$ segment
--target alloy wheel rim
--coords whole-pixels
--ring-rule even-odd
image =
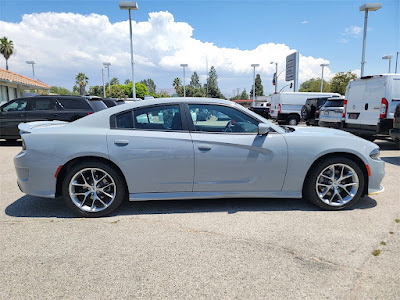
[[[330,206],[342,206],[346,204],[352,200],[358,192],[359,186],[359,179],[357,174],[354,169],[347,165],[338,163],[330,165],[320,172],[317,178],[315,186],[317,194],[321,201]]]
[[[105,210],[112,204],[115,199],[116,193],[116,186],[113,178],[104,170],[97,168],[86,168],[77,172],[72,178],[69,185],[69,195],[75,206],[76,206],[81,210],[87,212],[99,212]]]
[[[291,119],[289,122],[289,125],[297,125],[297,121],[295,119]]]

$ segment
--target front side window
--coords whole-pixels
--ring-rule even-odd
[[[134,111],[134,127],[137,129],[168,130],[182,130],[181,116],[179,106],[177,105],[168,105],[166,106],[160,106],[138,109]]]
[[[217,105],[209,105],[189,105],[190,114],[192,119],[195,131],[204,132],[221,132],[250,133],[258,133],[258,124],[259,122],[239,111],[233,108]]]
[[[6,105],[2,108],[2,111],[6,112],[19,111],[25,111],[26,106],[27,104],[27,100],[25,99],[20,99],[22,100],[17,100]]]

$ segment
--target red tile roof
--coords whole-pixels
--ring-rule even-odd
[[[25,85],[29,87],[29,88],[48,89],[50,88],[50,86],[44,83],[39,81],[7,70],[0,68],[0,81],[4,81]]]

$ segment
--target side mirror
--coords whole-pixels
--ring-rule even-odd
[[[259,123],[258,128],[258,134],[261,135],[265,135],[269,132],[270,128],[267,124],[263,123]]]

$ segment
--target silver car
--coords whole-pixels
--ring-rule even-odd
[[[329,98],[325,104],[321,108],[319,114],[319,120],[318,125],[324,127],[330,127],[339,129],[343,128],[343,124],[344,118],[343,116],[344,112],[344,97],[336,97],[332,98]]]
[[[348,133],[332,129],[277,126],[260,116],[230,101],[201,98],[164,98],[133,102],[98,112],[71,123],[56,121],[25,123],[19,125],[23,142],[23,149],[14,159],[20,189],[26,194],[51,198],[61,196],[73,211],[86,217],[95,217],[109,214],[119,206],[125,198],[133,201],[181,199],[236,198],[304,198],[324,209],[337,210],[351,206],[364,195],[382,191],[381,182],[384,176],[384,163],[379,157],[379,146]],[[196,118],[197,113],[207,111],[207,118]]]

